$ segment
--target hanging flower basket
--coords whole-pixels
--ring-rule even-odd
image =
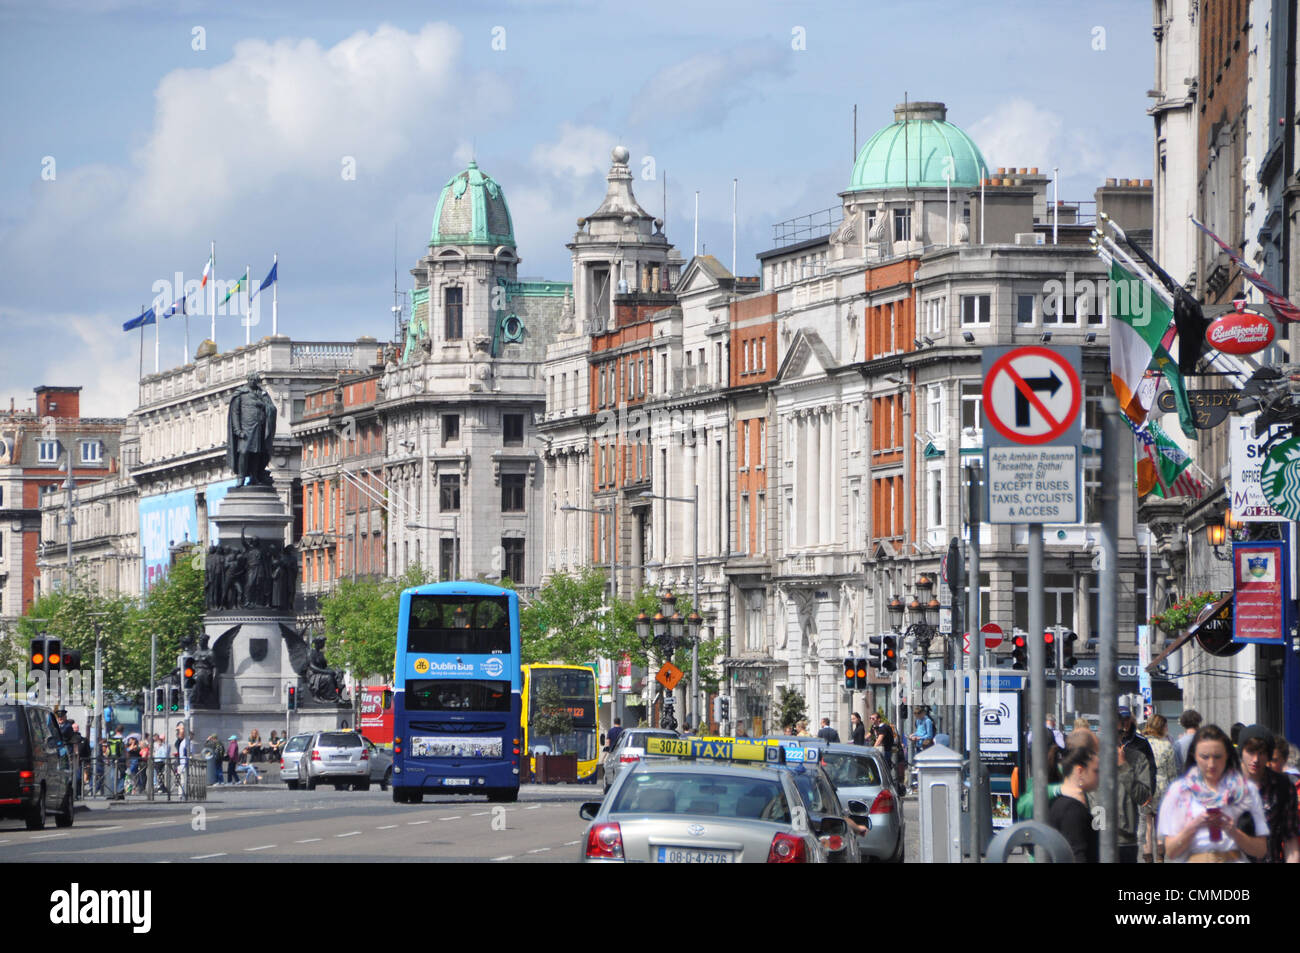
[[[1221,592],[1204,591],[1186,597],[1151,618],[1149,624],[1157,626],[1170,635],[1174,635],[1196,622],[1198,614],[1205,606],[1220,600],[1223,596]]]

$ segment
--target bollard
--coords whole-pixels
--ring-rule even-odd
[[[994,863],[1005,863],[1011,851],[1017,847],[1035,845],[1045,848],[1048,860],[1053,863],[1073,863],[1073,853],[1068,842],[1061,833],[1048,825],[1033,821],[1022,821],[1002,830],[990,843],[987,854],[987,861]]]
[[[921,855],[921,863],[960,863],[962,859],[962,802],[964,758],[961,754],[945,746],[937,744],[917,755],[915,759],[918,769],[918,795],[920,811]]]

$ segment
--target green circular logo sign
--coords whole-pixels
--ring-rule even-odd
[[[1270,451],[1262,465],[1260,479],[1262,491],[1271,506],[1281,515],[1291,520],[1300,520],[1300,438],[1293,438],[1283,442]]]

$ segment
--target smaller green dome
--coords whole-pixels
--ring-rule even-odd
[[[875,133],[860,151],[854,166],[848,191],[858,191],[903,188],[943,188],[949,184],[945,176],[950,173],[952,188],[977,188],[982,174],[987,175],[988,165],[976,144],[963,130],[946,120],[946,107],[941,103],[916,102],[895,107],[895,121]]]
[[[515,247],[511,217],[502,188],[494,179],[480,171],[475,161],[471,159],[467,168],[450,179],[440,195],[434,214],[430,245],[478,245]]]

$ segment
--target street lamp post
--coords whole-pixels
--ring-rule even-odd
[[[657,648],[661,657],[670,662],[683,639],[689,640],[693,650],[693,658],[697,658],[697,651],[702,618],[693,606],[690,616],[683,618],[676,608],[676,596],[670,591],[661,595],[661,609],[651,618],[644,611],[637,616],[636,624],[638,637],[647,651],[652,644]],[[660,727],[669,730],[677,730],[672,691],[665,694],[665,705]]]
[[[914,595],[905,608],[913,621],[901,632],[902,640],[912,639],[920,651],[921,665],[921,698],[924,692],[924,683],[931,642],[938,633],[937,626],[940,606],[936,598],[931,597],[923,601],[918,595]],[[898,596],[894,596],[889,603],[888,609],[893,629],[897,632],[902,623],[905,605]],[[928,595],[934,583],[924,574],[916,583],[917,590]],[[911,710],[914,729],[917,721],[917,710],[920,703],[918,697],[913,696]]]
[[[692,593],[693,615],[698,616],[699,606],[699,529],[698,484],[694,484],[692,498],[656,494],[648,490],[639,494],[640,498],[691,503],[693,510],[693,524]],[[691,703],[686,714],[688,722],[692,719],[698,724],[699,718],[698,637],[692,644]]]

